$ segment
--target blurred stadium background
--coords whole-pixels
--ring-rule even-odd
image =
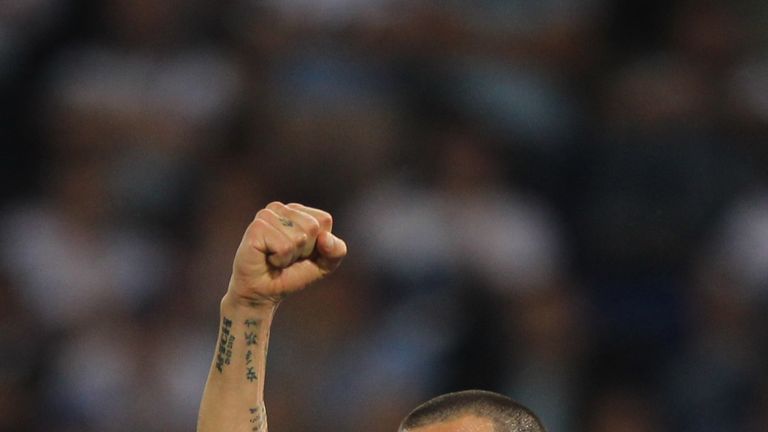
[[[277,432],[394,431],[400,418],[418,402],[443,391],[480,387],[506,393],[540,413],[551,432],[766,431],[768,427],[768,5],[765,1],[497,0],[0,0],[0,432],[186,432],[194,430],[197,408],[216,338],[218,302],[225,290],[233,251],[253,213],[271,200],[297,201],[332,211],[338,233],[349,240],[351,255],[337,276],[285,302],[275,322],[266,394],[271,428]]]

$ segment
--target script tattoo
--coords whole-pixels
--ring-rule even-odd
[[[216,369],[221,373],[223,373],[223,368],[231,363],[232,352],[232,348],[234,344],[235,336],[231,334],[232,321],[224,316],[223,318],[220,332],[220,336],[216,358]]]
[[[255,319],[248,319],[244,321],[245,326],[249,328],[254,327],[257,329],[261,326],[261,320]]]
[[[258,333],[261,328],[262,321],[255,319],[248,319],[243,322],[247,329],[244,334],[247,349],[245,353],[246,367],[246,379],[250,382],[256,381],[258,377],[255,368],[252,364],[254,355],[251,347],[257,345],[259,341]]]
[[[249,422],[251,426],[251,432],[262,432],[266,431],[266,412],[263,405],[255,408],[249,408],[250,417]]]
[[[255,370],[253,366],[249,366],[247,367],[246,376],[247,380],[250,382],[257,380],[257,375]]]
[[[258,335],[254,332],[245,332],[245,338],[246,344],[247,346],[256,345],[258,342]]]

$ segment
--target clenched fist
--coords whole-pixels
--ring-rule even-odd
[[[339,264],[348,251],[344,241],[332,234],[332,216],[324,211],[293,203],[285,205],[279,202],[273,202],[257,213],[255,218],[247,228],[235,256],[228,294],[239,300],[260,303],[265,302],[276,303],[287,294],[301,289],[310,283],[323,277],[333,271]]]

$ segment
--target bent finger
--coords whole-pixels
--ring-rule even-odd
[[[319,253],[316,259],[317,265],[325,272],[333,271],[340,263],[347,254],[348,249],[345,241],[329,232],[323,232],[318,238],[318,251]]]
[[[293,228],[303,232],[307,235],[307,240],[303,247],[300,256],[302,258],[307,258],[312,254],[315,248],[317,236],[321,231],[321,227],[319,221],[310,214],[284,205],[280,203],[273,203],[268,207],[295,225]]]
[[[306,213],[312,216],[317,220],[320,225],[321,231],[332,231],[333,225],[333,219],[330,213],[322,210],[310,207],[297,203],[289,203],[286,207]]]
[[[293,222],[269,208],[265,208],[258,212],[257,217],[264,220],[288,239],[291,244],[291,259],[289,264],[299,259],[307,242],[308,238],[307,234],[297,227]]]
[[[250,246],[264,255],[267,262],[275,267],[282,268],[290,265],[293,261],[294,252],[295,248],[291,239],[278,230],[267,221],[262,218],[257,218],[251,225],[247,234]]]

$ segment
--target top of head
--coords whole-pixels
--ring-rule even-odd
[[[496,393],[479,390],[468,390],[439,396],[428,401],[416,408],[404,419],[400,426],[399,432],[545,432],[545,429],[538,418],[531,410],[507,397]]]

